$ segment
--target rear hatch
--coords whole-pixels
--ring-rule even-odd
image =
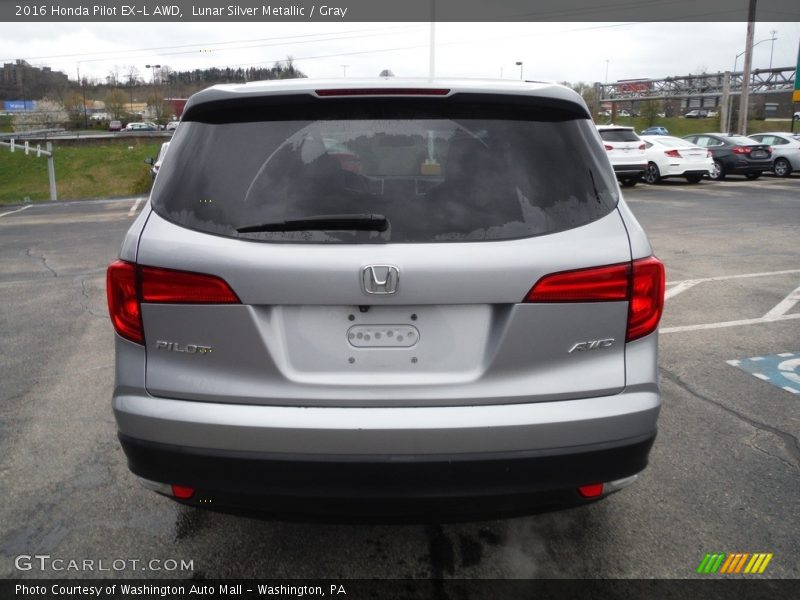
[[[200,103],[185,113],[151,194],[154,211],[141,235],[137,263],[157,268],[143,275],[157,279],[141,308],[147,356],[146,385],[152,395],[172,398],[255,404],[318,406],[410,406],[529,402],[609,395],[624,389],[624,353],[628,312],[628,297],[584,297],[563,303],[546,294],[525,299],[536,282],[549,274],[611,264],[625,278],[631,261],[630,243],[616,207],[618,199],[614,178],[584,107],[566,100],[449,93],[440,97],[318,97],[312,94]],[[179,294],[188,271],[222,279],[234,294],[230,302],[186,303]],[[608,274],[581,271],[562,280],[594,291]],[[217,285],[219,280],[200,278],[191,285]]]
[[[645,145],[632,129],[619,127],[621,128],[604,128],[599,131],[609,158],[613,165],[624,164],[640,163],[644,161]]]

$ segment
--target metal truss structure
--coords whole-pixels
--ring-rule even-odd
[[[730,95],[737,95],[741,93],[743,82],[743,72],[725,72],[710,74],[690,75],[653,79],[623,80],[611,83],[598,83],[600,102],[612,102],[655,99],[722,97],[726,76],[730,81]],[[752,71],[750,81],[750,93],[766,94],[770,93],[793,92],[795,80],[795,67],[783,67],[785,68],[757,69]]]

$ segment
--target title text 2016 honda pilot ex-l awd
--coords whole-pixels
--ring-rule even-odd
[[[446,511],[482,507],[495,512],[593,501],[627,485],[644,469],[655,436],[660,397],[657,382],[657,328],[663,307],[664,273],[642,229],[623,200],[602,143],[582,98],[562,86],[537,83],[391,79],[366,81],[286,81],[212,87],[191,97],[156,180],[149,202],[127,234],[107,277],[109,309],[116,332],[116,379],[112,404],[130,469],[148,487],[187,504],[237,510],[252,507],[280,512]]]

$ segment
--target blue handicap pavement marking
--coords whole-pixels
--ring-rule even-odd
[[[782,353],[775,355],[761,356],[738,360],[730,360],[726,362],[745,371],[762,380],[791,393],[800,395],[800,351],[791,353]]]

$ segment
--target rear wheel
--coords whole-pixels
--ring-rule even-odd
[[[783,158],[779,158],[774,161],[773,169],[776,176],[783,177],[788,177],[792,172],[791,165],[787,159]]]
[[[723,166],[720,161],[714,160],[713,166],[709,174],[710,179],[715,180],[723,180],[725,177],[725,171]]]
[[[620,180],[620,182],[623,187],[631,187],[635,186],[637,182],[637,178],[635,177],[625,177]]]
[[[746,173],[745,177],[749,180],[755,180],[761,177],[762,172],[749,172],[751,173]]]
[[[661,179],[660,171],[658,167],[655,163],[650,162],[647,167],[644,173],[644,179],[646,183],[651,184],[655,184],[660,183]]]
[[[700,182],[703,176],[694,174],[692,175],[687,175],[686,178],[687,182],[692,184],[696,184]]]

